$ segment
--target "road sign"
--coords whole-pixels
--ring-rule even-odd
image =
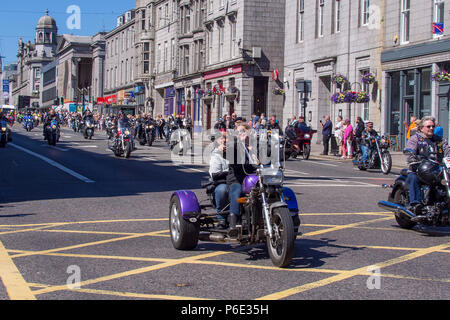
[[[433,23],[433,34],[440,35],[442,35],[444,32],[444,23],[435,23],[437,22]]]

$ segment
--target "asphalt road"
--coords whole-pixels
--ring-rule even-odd
[[[172,247],[168,228],[168,206],[173,190],[194,190],[201,201],[206,198],[200,188],[200,181],[207,176],[207,165],[180,165],[172,162],[167,146],[160,141],[153,147],[139,147],[129,159],[116,158],[108,148],[105,134],[97,131],[93,141],[87,141],[72,131],[64,128],[61,141],[56,147],[50,147],[43,142],[41,127],[28,133],[16,125],[13,143],[1,150],[0,205],[0,299],[77,300],[153,299],[172,300],[216,299],[221,300],[406,300],[413,299],[448,300],[450,296],[450,232],[447,228],[431,234],[415,230],[406,231],[398,227],[392,214],[379,209],[377,201],[387,199],[388,192],[379,186],[394,182],[395,173],[385,176],[378,171],[360,172],[347,161],[334,158],[288,161],[285,183],[296,192],[301,210],[302,235],[297,238],[293,262],[291,268],[279,269],[273,266],[264,246],[244,247],[226,244],[202,243],[192,252],[180,252]]]

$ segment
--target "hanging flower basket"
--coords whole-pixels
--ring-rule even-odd
[[[344,92],[344,103],[352,103],[356,102],[357,98],[359,93],[357,92],[348,90]]]
[[[367,73],[362,76],[362,82],[365,84],[369,84],[369,85],[374,83],[376,80],[376,76],[371,73]]]
[[[274,88],[272,92],[275,95],[284,95],[285,93],[286,92],[282,89],[278,87],[276,88]]]
[[[341,74],[337,74],[332,77],[333,84],[334,83],[338,85],[342,85],[348,82],[348,79],[344,76]]]
[[[330,98],[333,103],[338,104],[344,103],[345,96],[344,93],[340,92],[336,92],[338,93],[333,94]]]
[[[432,81],[443,82],[450,81],[450,75],[448,71],[442,70],[444,71],[437,72],[433,74],[432,75],[431,77]]]
[[[364,91],[357,93],[356,102],[359,103],[368,103],[370,100],[370,95]]]

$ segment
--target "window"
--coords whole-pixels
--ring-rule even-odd
[[[142,9],[141,16],[141,28],[143,31],[146,30],[146,13],[145,8],[143,11]]]
[[[445,13],[444,6],[444,0],[432,0],[434,1],[433,14],[433,22],[436,23],[444,23],[444,17]],[[439,37],[443,35],[435,34],[434,33],[434,37]]]
[[[134,59],[135,58],[131,57],[130,62],[130,74],[131,80],[133,83],[134,79],[134,66],[133,61],[134,63]]]
[[[366,25],[369,23],[369,14],[370,0],[361,0],[360,5],[361,18],[360,16],[361,25],[365,26]],[[408,1],[409,3],[409,0]]]
[[[185,46],[184,49],[184,68],[185,74],[189,74],[190,73],[189,56],[189,46]]]
[[[335,0],[334,7],[334,31],[335,33],[339,33],[341,29],[341,1],[339,0]]]
[[[319,0],[318,15],[318,35],[319,37],[323,37],[324,35],[324,12],[325,0]]]
[[[213,13],[214,1],[215,0],[207,0],[209,1],[208,4],[208,13],[211,14]]]
[[[163,68],[163,72],[166,72],[168,69],[168,44],[167,40],[164,44],[164,57]]]
[[[303,41],[304,39],[304,0],[298,0],[298,4],[297,23],[297,43],[299,43]]]
[[[212,28],[208,33],[208,47],[209,45],[208,52],[208,64],[212,64],[213,62],[213,35],[214,31]]]
[[[191,7],[187,6],[185,8],[185,33],[189,33],[190,31],[190,8]]]
[[[409,42],[410,24],[410,0],[402,0],[401,11],[401,40],[400,38],[401,43],[407,43]]]
[[[148,74],[149,73],[150,65],[150,44],[149,42],[145,42],[144,44],[143,55],[143,72],[144,74]]]
[[[173,0],[172,3],[172,21],[173,23],[176,19],[177,15],[177,4],[176,0]]]
[[[232,21],[230,24],[230,58],[232,58],[236,57],[237,38],[236,29],[236,21]]]
[[[219,25],[219,62],[223,61],[224,59],[224,29],[223,25]]]
[[[165,10],[164,14],[165,12],[164,21],[164,25],[168,25],[170,20],[169,19],[169,5],[167,2],[165,5]]]
[[[161,63],[162,57],[161,44],[158,44],[158,48],[156,60],[157,60],[157,71],[158,73],[161,72]]]
[[[175,58],[176,54],[175,49],[176,48],[175,45],[175,39],[171,39],[171,62],[170,69],[173,70],[175,69]]]

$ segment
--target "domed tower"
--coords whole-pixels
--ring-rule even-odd
[[[37,25],[36,30],[36,34],[35,41],[36,49],[38,56],[52,57],[56,51],[58,30],[56,22],[53,18],[49,16],[49,12],[47,9],[46,15],[40,18]]]

